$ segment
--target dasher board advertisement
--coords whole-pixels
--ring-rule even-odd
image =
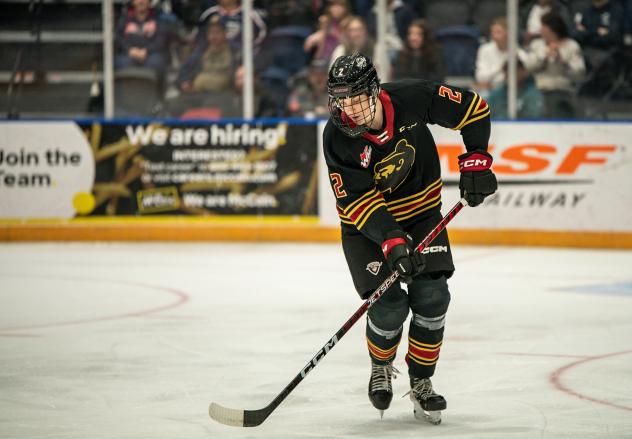
[[[489,148],[494,158],[492,169],[498,178],[499,188],[496,194],[487,198],[482,206],[469,209],[467,214],[455,219],[452,227],[462,229],[632,232],[632,123],[530,122],[497,122],[493,122]],[[465,151],[460,132],[430,125],[440,155],[444,185],[441,197],[445,206],[454,205],[460,196],[458,188],[459,174],[457,156]],[[338,217],[335,210],[335,201],[325,168],[321,173],[322,184],[320,201],[321,219],[324,224],[338,224]]]
[[[316,216],[317,178],[315,124],[290,125],[286,122],[167,123],[101,122],[0,124],[0,219],[56,218],[63,219],[88,217],[243,216]]]
[[[0,126],[0,219],[72,218],[85,205],[90,203],[95,171],[93,152],[89,142],[78,126],[71,122],[2,122]]]

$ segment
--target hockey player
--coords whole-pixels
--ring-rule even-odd
[[[407,292],[397,282],[368,310],[366,336],[372,367],[368,390],[369,399],[381,413],[389,407],[393,394],[391,381],[395,370],[393,363],[403,332],[403,325],[410,309],[412,313],[408,334],[408,350],[406,357],[415,417],[437,424],[441,422],[441,411],[447,407],[445,399],[434,391],[431,381],[442,344],[445,318],[450,298],[447,282],[454,270],[450,247],[445,229],[423,256],[412,250],[440,220],[442,182],[437,147],[426,124],[437,124],[461,132],[466,151],[459,157],[461,193],[470,206],[476,206],[497,189],[496,179],[490,168],[492,159],[487,149],[490,132],[490,111],[485,101],[474,92],[417,79],[380,84],[376,71],[369,57],[356,53],[337,58],[329,71],[328,84],[330,118],[324,130],[324,153],[341,223],[343,251],[357,291],[365,300],[395,269],[407,286]]]

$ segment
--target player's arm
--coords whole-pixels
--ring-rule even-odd
[[[325,157],[328,168],[331,187],[336,198],[336,207],[342,223],[353,225],[365,236],[379,245],[391,270],[399,272],[402,280],[409,283],[415,274],[423,269],[423,259],[420,254],[413,252],[413,240],[400,226],[388,210],[383,196],[376,186],[368,170],[357,164],[353,158],[344,154],[346,145],[332,145],[326,130],[324,143]]]
[[[465,198],[470,206],[476,206],[483,202],[485,197],[494,193],[497,188],[496,178],[491,169],[492,157],[487,151],[491,128],[490,117],[490,109],[486,101],[475,92],[441,84],[430,86],[429,104],[427,108],[426,118],[429,123],[436,123],[444,127],[460,131],[467,152],[459,156],[459,166],[461,174],[459,186],[461,190],[461,196]]]
[[[382,194],[376,186],[369,171],[358,164],[353,163],[353,158],[346,154],[345,145],[329,145],[325,139],[325,159],[328,169],[329,179],[336,201],[336,208],[342,223],[354,225],[363,235],[380,245],[389,231],[401,228],[387,209],[385,200]]]

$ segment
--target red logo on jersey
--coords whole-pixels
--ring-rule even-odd
[[[370,164],[372,148],[368,145],[366,145],[363,152],[360,155],[360,162],[362,167],[367,168],[368,168],[369,164]]]

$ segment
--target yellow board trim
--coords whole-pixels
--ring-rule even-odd
[[[133,224],[161,224],[170,225],[187,223],[204,224],[212,223],[239,224],[247,223],[254,224],[295,223],[317,225],[321,222],[318,216],[308,216],[304,215],[298,216],[285,215],[271,216],[240,215],[230,216],[225,215],[203,216],[116,216],[80,217],[68,219],[49,218],[13,219],[0,219],[0,228],[4,226],[25,225],[55,225],[60,226],[76,224],[89,225],[110,224],[118,224],[122,225]]]
[[[198,218],[132,218],[91,218],[64,221],[56,220],[0,221],[0,242],[67,241],[227,241],[262,242],[340,242],[340,225],[322,226],[317,218],[309,217],[254,217],[226,218],[220,217]],[[499,246],[507,245],[523,246],[613,249],[632,249],[632,232],[564,231],[461,229],[450,229],[448,233],[452,244]]]

